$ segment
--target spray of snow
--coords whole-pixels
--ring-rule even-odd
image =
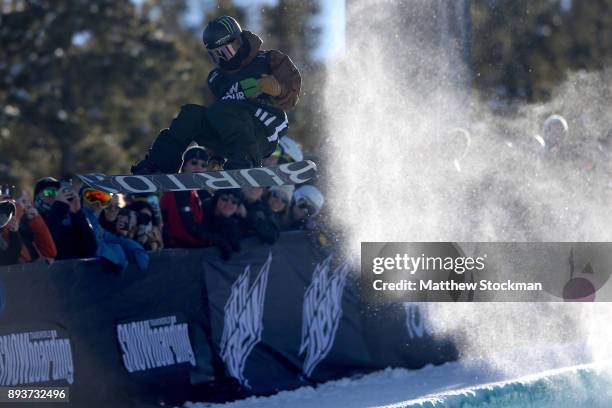
[[[612,122],[610,72],[570,74],[553,99],[544,105],[525,105],[504,116],[492,112],[491,103],[478,101],[455,84],[460,64],[448,47],[440,51],[441,14],[434,8],[451,2],[418,0],[408,2],[361,0],[347,3],[347,43],[344,52],[332,62],[326,84],[325,108],[328,113],[327,167],[331,175],[327,202],[332,204],[332,214],[348,236],[346,252],[358,259],[361,241],[612,241],[609,177],[605,155],[591,135],[604,135]],[[455,335],[464,356],[486,358],[497,352],[538,344],[587,341],[594,359],[612,356],[612,307],[602,304],[589,305],[549,304],[479,304],[431,304],[428,311],[435,330]],[[567,143],[573,153],[562,160],[543,159],[535,134],[541,133],[542,121],[553,112],[566,116],[570,127]],[[508,372],[521,365],[548,365],[534,353],[526,352],[522,359],[489,358],[492,368]],[[454,128],[467,128],[472,136],[469,151],[466,156],[451,138]]]

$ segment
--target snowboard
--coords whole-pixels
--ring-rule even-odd
[[[207,189],[211,190],[240,188],[245,187],[263,187],[303,183],[313,178],[317,170],[316,164],[308,159],[296,162],[288,163],[275,166],[196,173],[187,173],[140,175],[106,175],[97,173],[83,174],[78,174],[80,180],[93,188],[110,193],[136,194]]]

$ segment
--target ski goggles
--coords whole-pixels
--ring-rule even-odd
[[[222,61],[228,61],[236,55],[241,44],[240,38],[238,38],[239,42],[237,47],[234,46],[234,41],[216,48],[212,49],[208,49],[208,52],[212,60],[215,64],[219,64],[221,60]]]
[[[43,197],[48,198],[54,198],[56,197],[58,193],[58,189],[53,187],[49,187],[42,189],[39,194]]]
[[[304,198],[300,198],[297,203],[296,202],[298,208],[306,212],[306,215],[309,216],[315,215],[317,211],[316,208],[308,199]]]
[[[93,204],[98,203],[102,208],[106,208],[110,204],[112,197],[110,193],[88,188],[83,191],[83,199],[89,203]]]

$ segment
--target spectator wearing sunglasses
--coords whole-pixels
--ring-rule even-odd
[[[43,218],[53,238],[57,251],[57,260],[65,259],[84,258],[94,257],[97,249],[97,242],[93,229],[81,207],[81,204],[74,189],[67,187],[62,188],[59,181],[51,177],[47,177],[37,181],[34,190],[34,205]]]
[[[211,245],[202,229],[204,214],[202,203],[212,197],[206,190],[196,191],[191,191],[165,192],[161,199],[160,204],[164,226],[163,234],[166,247],[172,247],[193,248]],[[202,146],[193,146],[184,151],[181,172],[190,173],[207,171],[210,164],[208,154]]]
[[[257,236],[264,242],[272,244],[278,240],[279,236],[279,227],[275,222],[270,208],[263,202],[262,198],[264,191],[264,187],[244,187],[242,191],[243,200],[242,204],[238,209],[238,215],[244,219],[243,228],[243,237]]]
[[[302,229],[311,230],[315,228],[315,219],[322,209],[324,202],[324,197],[318,188],[312,185],[303,185],[296,189],[293,195],[292,206],[291,205],[289,229],[293,230]]]
[[[281,186],[271,186],[265,194],[263,199],[265,204],[266,204],[272,213],[272,218],[280,230],[284,230],[288,228],[290,222],[289,213],[291,200],[294,189],[294,185],[285,185]]]
[[[238,214],[238,210],[242,202],[242,197],[240,189],[223,189],[216,191],[211,200],[204,203],[204,210],[203,231],[208,240],[215,246],[219,248],[222,259],[227,260],[230,258],[233,252],[240,252],[241,248],[240,243],[242,236],[242,230],[241,219]]]
[[[149,261],[148,255],[143,247],[137,242],[133,240],[115,235],[107,231],[101,226],[99,221],[102,210],[110,204],[112,198],[110,194],[105,192],[93,189],[86,186],[82,186],[79,193],[83,206],[83,210],[92,226],[94,231],[97,242],[97,250],[95,255],[97,258],[119,270],[124,271],[130,262],[135,263],[142,272],[147,269]]]

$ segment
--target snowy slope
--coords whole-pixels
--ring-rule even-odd
[[[324,384],[315,389],[306,387],[268,397],[251,398],[226,404],[187,403],[186,407],[195,408],[213,407],[236,408],[256,408],[260,407],[279,408],[287,407],[298,408],[314,407],[318,408],[347,407],[421,408],[455,407],[507,407],[606,408],[612,406],[612,368],[592,365],[584,365],[546,371],[529,376],[506,381],[490,382],[493,376],[484,374],[476,367],[469,368],[460,363],[449,363],[439,367],[428,366],[418,372],[402,369],[388,369],[356,379],[344,379]]]
[[[187,403],[187,407],[194,408],[215,407],[233,408],[284,407],[302,408],[311,407],[321,408],[342,407],[384,407],[403,408],[424,407],[428,408],[439,407],[560,407],[596,408],[612,407],[612,366],[587,364],[559,368],[523,367],[521,374],[508,375],[491,369],[483,363],[455,362],[437,366],[428,366],[420,370],[387,369],[357,378],[334,381],[316,387],[304,387],[294,391],[282,392],[274,396],[254,398],[223,404]]]

